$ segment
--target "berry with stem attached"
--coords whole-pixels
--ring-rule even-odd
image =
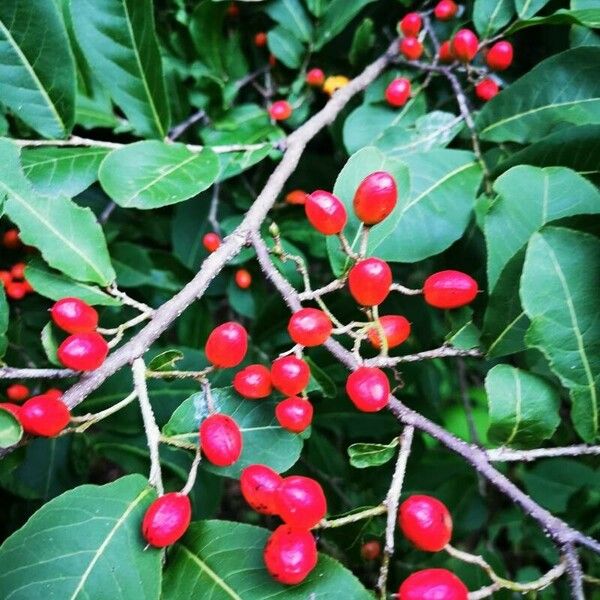
[[[271,380],[274,387],[286,396],[292,396],[296,395],[306,388],[310,379],[310,369],[307,363],[301,359],[292,355],[277,358],[272,364],[271,371]]]
[[[53,322],[60,328],[69,333],[78,333],[94,331],[98,325],[98,314],[96,310],[88,304],[78,298],[68,297],[57,301],[52,307],[50,312]]]
[[[399,50],[407,60],[418,60],[422,56],[423,52],[423,44],[418,38],[414,37],[405,37],[400,41]]]
[[[410,322],[404,317],[399,315],[387,315],[379,318],[379,321],[383,329],[388,349],[393,348],[403,343],[409,337],[411,330]],[[381,338],[379,328],[373,326],[368,332],[368,338],[371,345],[377,349],[381,349]]]
[[[315,526],[324,518],[327,511],[327,502],[321,486],[318,482],[311,478],[302,476],[290,476],[283,479],[277,493],[276,501],[277,513],[288,526],[309,529]]]
[[[297,396],[293,396],[287,398],[279,403],[276,407],[275,412],[277,420],[283,429],[295,433],[301,433],[310,426],[313,416],[313,406],[309,401]]]
[[[109,348],[107,343],[103,337],[97,332],[83,332],[70,335],[60,345],[57,352],[57,356],[61,364],[66,367],[79,371],[89,371],[94,370],[101,366],[108,354]]]
[[[501,71],[508,69],[512,63],[513,59],[513,48],[511,43],[507,41],[499,41],[490,48],[485,57],[486,63],[492,70]]]
[[[242,396],[249,399],[257,399],[264,398],[270,395],[272,391],[271,374],[268,368],[260,364],[254,364],[246,367],[237,373],[233,380],[233,388]]]
[[[396,205],[398,196],[397,186],[393,177],[389,172],[383,171],[378,171],[370,174],[361,181],[355,193],[353,201],[353,205],[355,213],[360,220],[366,225],[372,226],[379,223],[391,214]]]
[[[475,86],[475,93],[479,99],[486,102],[490,100],[494,97],[499,93],[499,87],[495,80],[491,78],[485,78],[479,82]]]
[[[453,270],[445,270],[433,274],[426,279],[423,287],[424,299],[428,304],[437,308],[448,309],[456,308],[467,305],[474,300],[478,292],[477,282],[468,275],[462,272]]]
[[[411,93],[411,88],[410,81],[405,78],[396,78],[386,87],[385,94],[385,99],[390,106],[397,107],[404,106],[410,97]]]
[[[453,56],[458,60],[465,63],[469,62],[474,58],[478,51],[479,41],[476,35],[470,30],[465,28],[458,31],[452,39],[451,46]]]
[[[456,15],[458,11],[458,7],[456,3],[452,0],[440,0],[437,4],[434,9],[434,14],[437,19],[441,21],[447,21],[452,19]]]
[[[413,495],[402,503],[398,512],[398,521],[403,534],[410,542],[420,550],[431,552],[437,552],[443,549],[450,541],[452,533],[452,518],[445,504],[433,497],[425,495]]]
[[[243,326],[235,322],[231,321],[222,324],[213,329],[208,337],[205,348],[206,359],[214,366],[220,368],[229,368],[234,367],[241,363],[246,355],[248,343],[246,330]]]
[[[291,527],[287,525],[281,525],[270,535],[265,546],[263,554],[266,569],[273,578],[280,583],[288,585],[293,585],[301,583],[315,567],[318,559],[315,539],[312,534],[308,531]]]
[[[418,571],[410,575],[401,585],[397,593],[398,600],[467,600],[468,596],[468,590],[464,584],[458,577],[448,570],[436,568]]]
[[[150,505],[145,514],[142,523],[142,533],[147,543],[156,548],[161,548],[171,545],[181,538],[188,528],[191,521],[191,505],[188,495],[172,492],[161,496]]]
[[[375,367],[368,367],[362,366],[357,369],[348,376],[346,383],[346,392],[350,399],[357,408],[364,412],[376,412],[384,408],[389,403],[390,387],[388,379],[383,371]]]
[[[330,318],[324,311],[313,308],[303,308],[293,314],[289,321],[287,330],[294,343],[309,347],[321,345],[330,337],[333,327]]]
[[[403,17],[400,22],[400,29],[404,36],[409,37],[416,37],[419,33],[421,29],[422,25],[422,18],[418,12],[410,12]]]
[[[305,204],[305,209],[306,215],[310,223],[316,230],[325,235],[331,235],[340,233],[346,224],[347,218],[346,210],[342,202],[335,195],[323,190],[316,190],[307,196]]]
[[[280,100],[273,103],[269,108],[269,114],[272,119],[276,121],[280,121],[288,119],[292,115],[293,109],[289,102],[285,100]]]
[[[372,257],[360,261],[351,268],[348,279],[350,293],[357,303],[364,306],[375,306],[380,304],[385,300],[389,293],[390,286],[392,285],[392,274],[389,266],[385,261]]]
[[[70,420],[70,413],[68,408],[61,400],[42,394],[31,398],[24,403],[19,413],[19,418],[25,432],[34,435],[44,437],[53,437],[59,434],[68,424]]]
[[[282,481],[282,477],[268,466],[257,464],[246,467],[242,472],[240,478],[240,486],[242,495],[251,508],[262,514],[271,515],[277,515],[276,502],[277,491]]]
[[[238,425],[231,417],[221,414],[212,414],[202,421],[199,431],[200,441],[200,447],[206,458],[209,462],[219,467],[228,467],[235,463],[240,457],[243,445],[241,432]]]

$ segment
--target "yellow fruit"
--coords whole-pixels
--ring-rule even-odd
[[[322,88],[324,92],[331,96],[335,92],[340,89],[344,87],[348,84],[350,80],[346,77],[341,75],[331,76],[327,77],[324,83]]]

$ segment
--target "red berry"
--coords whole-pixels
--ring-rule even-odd
[[[446,21],[452,19],[456,15],[458,11],[458,7],[456,3],[452,0],[440,0],[434,9],[434,14],[437,19],[441,21]]]
[[[308,195],[305,191],[301,190],[292,190],[286,195],[285,200],[286,204],[297,205],[305,205]]]
[[[254,364],[246,367],[235,375],[233,382],[234,389],[242,396],[249,399],[257,399],[264,398],[270,395],[272,391],[271,376],[270,370],[265,366],[258,364]]]
[[[499,87],[497,83],[491,78],[485,78],[475,85],[475,92],[477,97],[483,101],[489,101],[499,93]]]
[[[410,497],[401,504],[398,514],[399,525],[405,537],[419,549],[431,552],[437,552],[441,550],[450,542],[452,531],[452,521],[451,516],[446,506],[436,498],[425,495],[415,495]]]
[[[310,379],[310,368],[306,362],[294,356],[291,355],[277,358],[272,364],[271,371],[271,379],[273,387],[282,393],[287,396],[293,396],[299,393],[307,387]]]
[[[376,540],[371,540],[364,543],[361,548],[361,557],[365,560],[369,561],[377,559],[381,554],[381,543]]]
[[[199,432],[201,449],[209,462],[220,467],[227,467],[233,464],[239,459],[242,449],[242,435],[238,425],[231,417],[221,414],[214,414],[209,416],[201,423]]]
[[[61,400],[42,394],[31,398],[24,403],[20,411],[19,417],[24,430],[29,434],[44,437],[53,437],[59,434],[68,424],[70,420],[70,413],[68,408]]]
[[[142,535],[151,546],[162,548],[174,543],[184,535],[191,521],[191,504],[187,495],[173,492],[161,496],[150,505],[145,514],[142,523]]]
[[[28,387],[24,385],[20,384],[11,384],[6,390],[6,395],[9,400],[13,402],[21,402],[25,400],[29,397],[30,391]]]
[[[63,341],[58,348],[57,355],[59,360],[64,367],[79,371],[89,371],[97,369],[105,360],[109,350],[108,344],[102,336],[96,332],[84,332],[82,333],[72,334]]]
[[[203,236],[202,243],[205,249],[210,253],[214,252],[221,244],[221,239],[218,234],[213,232],[209,232]]]
[[[236,2],[231,2],[228,7],[227,6],[226,12],[229,17],[234,18],[239,16],[239,7],[234,3]]]
[[[277,59],[276,58],[273,54],[269,54],[268,58],[268,62],[270,66],[274,67],[277,63]]]
[[[294,585],[302,582],[317,564],[317,553],[315,539],[309,531],[298,529],[285,525],[281,525],[270,535],[265,546],[263,555],[266,569],[273,578],[280,583],[288,585]]]
[[[416,12],[410,12],[405,15],[400,22],[400,28],[404,36],[409,37],[416,37],[420,31],[422,26],[422,20],[420,14]]]
[[[245,289],[249,288],[252,282],[252,277],[250,273],[245,269],[238,269],[236,272],[234,277],[236,285],[241,289]]]
[[[269,114],[272,119],[276,121],[287,120],[292,114],[292,108],[288,101],[280,100],[273,103],[269,108]]]
[[[385,299],[389,293],[389,289],[392,284],[392,274],[389,265],[383,260],[376,258],[369,258],[360,261],[353,266],[350,271],[348,280],[350,292],[357,303],[364,306],[373,306],[381,304]]]
[[[216,367],[221,368],[227,368],[234,367],[241,363],[245,356],[247,351],[247,332],[243,326],[235,322],[226,322],[213,329],[208,338],[206,343],[205,350],[206,357],[209,362]]]
[[[247,466],[241,473],[240,482],[241,492],[244,498],[251,508],[262,514],[272,515],[276,515],[276,499],[277,491],[282,481],[281,476],[269,467],[259,464]]]
[[[13,265],[10,272],[13,279],[19,280],[23,280],[25,275],[25,270],[26,266],[25,263],[20,262]]]
[[[326,313],[321,310],[313,308],[303,308],[292,315],[288,324],[288,332],[293,341],[297,344],[308,347],[317,346],[322,344],[330,337],[333,327],[330,319]]]
[[[9,271],[3,270],[1,271],[0,272],[0,285],[2,285],[5,287],[9,285],[12,281],[12,276]]]
[[[390,393],[390,387],[388,379],[383,371],[374,367],[360,367],[353,372],[349,376],[346,383],[346,392],[350,399],[357,408],[364,412],[376,412],[384,408],[388,404]]]
[[[290,476],[283,479],[276,496],[277,513],[287,525],[304,529],[309,529],[315,526],[324,518],[327,511],[327,505],[324,493],[319,483],[313,479],[302,476]]]
[[[77,333],[94,331],[98,325],[98,315],[97,311],[85,302],[77,298],[67,297],[56,302],[51,309],[51,317],[55,324],[60,328],[70,333]]]
[[[11,413],[13,416],[19,420],[21,408],[19,405],[11,403],[0,403],[0,409],[2,409],[6,411]]]
[[[10,249],[14,249],[18,248],[21,244],[19,233],[17,229],[8,229],[3,235],[2,242],[5,248]]]
[[[403,582],[398,591],[398,600],[467,600],[468,596],[468,590],[461,580],[451,572],[445,569],[425,569],[412,574]]]
[[[318,68],[314,68],[309,70],[306,76],[306,83],[311,86],[315,87],[319,87],[323,85],[325,79],[325,75],[322,69]]]
[[[292,396],[280,402],[276,407],[275,412],[277,420],[283,429],[295,433],[301,433],[311,424],[313,415],[313,406],[309,401],[297,396]]]
[[[437,308],[448,309],[460,307],[468,304],[474,300],[478,292],[477,282],[468,275],[459,271],[451,270],[445,270],[433,274],[426,279],[423,289],[425,301],[430,305]]]
[[[397,315],[387,315],[380,317],[379,321],[383,329],[388,349],[393,348],[403,343],[410,336],[411,328],[409,321],[405,317]],[[368,338],[371,344],[377,349],[381,349],[379,329],[373,326],[368,333]]]
[[[15,300],[20,300],[26,296],[29,290],[28,285],[24,282],[16,282],[12,281],[7,284],[5,290],[6,294],[9,298]]]
[[[388,104],[394,107],[400,107],[405,105],[409,98],[411,93],[411,88],[410,81],[405,78],[396,78],[388,85],[385,91],[385,98]]]
[[[478,49],[479,41],[475,33],[468,29],[460,29],[454,36],[452,39],[451,46],[453,56],[458,60],[462,62],[469,62],[476,56]]]
[[[442,42],[439,49],[438,56],[440,61],[444,63],[452,63],[454,60],[454,56],[452,51],[451,42],[448,40]]]
[[[511,43],[507,41],[501,41],[494,44],[487,53],[485,59],[487,64],[491,69],[499,71],[506,70],[512,64],[513,58],[513,48]]]
[[[396,205],[398,195],[396,183],[394,179],[390,173],[383,171],[378,171],[372,173],[363,179],[359,185],[355,193],[353,203],[354,210],[358,218],[367,225],[374,225],[379,223],[391,214]],[[402,80],[408,83],[408,90],[410,94],[410,83],[406,80]]]
[[[423,52],[423,46],[420,40],[415,37],[404,37],[400,42],[399,50],[404,56],[408,60],[417,60],[422,56]]]
[[[347,218],[346,208],[338,198],[329,192],[322,190],[317,190],[306,197],[305,209],[307,218],[311,224],[316,230],[325,235],[337,234],[341,232],[346,224]]]
[[[261,48],[267,45],[267,34],[264,32],[259,32],[255,34],[254,38],[254,42],[255,46]]]
[[[58,399],[62,398],[63,394],[64,393],[60,390],[55,388],[51,388],[45,391],[43,395],[57,399]]]

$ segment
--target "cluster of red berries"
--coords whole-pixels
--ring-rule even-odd
[[[0,270],[0,284],[4,287],[7,297],[13,300],[21,300],[27,295],[33,292],[33,288],[25,278],[25,271],[26,265],[22,262],[17,262],[11,266],[10,270]],[[14,228],[6,230],[2,237],[2,244],[4,248],[11,250],[17,250],[23,246],[19,236],[19,231]]]
[[[203,236],[202,241],[203,247],[210,253],[215,251],[221,246],[221,238],[216,232],[208,232]],[[251,286],[252,280],[252,276],[248,270],[242,268],[237,270],[234,275],[234,280],[237,286],[241,289],[247,289]]]

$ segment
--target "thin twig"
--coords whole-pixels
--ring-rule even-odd
[[[131,403],[137,396],[136,392],[132,391],[126,398],[102,411],[95,413],[78,416],[71,416],[71,423],[82,423],[72,431],[80,434],[96,423],[114,414]]]
[[[409,288],[397,283],[393,283],[390,287],[390,291],[397,291],[404,295],[418,295],[422,294],[423,290],[421,289],[413,289]]]
[[[196,123],[206,118],[206,112],[202,109],[201,109],[191,115],[186,119],[174,127],[170,131],[167,139],[171,141],[175,140],[179,137],[190,127]]]
[[[364,360],[366,366],[387,367],[392,367],[402,363],[415,362],[439,358],[458,357],[481,357],[484,355],[477,349],[463,349],[445,345],[438,348],[413,354],[394,357],[377,357]]]
[[[211,226],[212,230],[216,233],[220,235],[221,231],[220,225],[218,219],[218,212],[220,197],[220,182],[215,182],[211,199],[211,202],[207,219]]]
[[[569,456],[600,455],[600,446],[591,446],[584,444],[571,446],[552,448],[541,448],[530,450],[514,450],[502,447],[502,448],[488,450],[487,455],[490,461],[495,462],[499,462],[520,461],[527,462],[539,459],[546,458]]]
[[[321,521],[315,528],[320,529],[336,528],[384,514],[387,512],[387,507],[384,503],[380,505],[349,514],[339,518]]]
[[[198,447],[195,454],[193,461],[191,465],[187,480],[185,486],[181,489],[181,494],[188,495],[191,491],[195,483],[197,475],[198,468],[201,461],[201,452],[200,447]]]
[[[572,543],[568,543],[563,546],[563,555],[565,559],[567,576],[568,576],[571,589],[571,595],[574,600],[585,600],[585,596],[583,586],[583,574],[577,551]]]
[[[57,379],[73,377],[79,375],[79,372],[69,369],[48,369],[26,368],[20,368],[4,366],[5,367],[0,367],[0,379]]]

